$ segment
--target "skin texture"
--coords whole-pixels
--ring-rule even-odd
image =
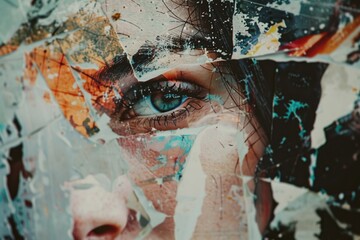
[[[165,70],[148,78],[145,83],[150,85],[161,81],[173,84],[189,83],[201,90],[194,96],[187,96],[186,100],[174,109],[162,113],[144,114],[135,108],[120,104],[112,113],[108,113],[110,119],[109,126],[118,136],[119,149],[129,169],[127,175],[121,176],[107,188],[95,176],[89,176],[85,179],[73,181],[66,184],[71,194],[71,206],[73,218],[73,235],[75,239],[133,239],[141,230],[140,215],[152,223],[152,215],[147,213],[145,203],[135,204],[139,191],[134,193],[135,186],[156,211],[165,215],[164,221],[154,227],[147,237],[149,239],[174,239],[180,232],[190,231],[188,235],[195,239],[217,239],[221,236],[231,239],[247,238],[246,204],[244,198],[244,192],[254,192],[255,187],[241,177],[246,176],[253,176],[258,159],[262,156],[267,139],[249,104],[242,95],[240,86],[236,84],[239,79],[235,79],[226,62],[198,64],[199,53],[204,54],[202,50],[195,50],[183,55],[169,51],[153,60],[150,64],[169,63]],[[148,29],[145,21],[137,21],[138,29],[129,24],[135,19],[133,15],[122,14],[123,21],[114,22],[114,28],[121,28],[124,34],[134,38],[135,44],[126,48],[130,55],[137,52],[136,46],[142,46],[137,37],[139,27],[148,32],[156,32],[156,24],[153,29]],[[189,204],[190,212],[195,212],[186,226],[177,220],[179,215],[177,207],[182,206],[182,201],[188,201],[186,196],[195,198],[194,202],[201,205],[193,206]],[[123,83],[125,99],[132,90],[131,85],[138,83],[138,71],[123,76],[118,82]],[[160,21],[158,12],[167,12],[169,6],[159,4],[156,10],[148,9],[147,14],[154,17],[154,21]],[[109,9],[118,7],[123,4],[131,13],[139,7],[127,2],[119,4],[107,0]],[[189,12],[184,8],[173,8],[172,13],[184,20],[188,17]],[[257,203],[270,203],[271,192],[266,188]],[[266,226],[270,213],[257,217],[261,232]],[[171,23],[167,28],[173,36],[181,37],[184,32],[179,29],[172,30]],[[185,33],[189,34],[197,30],[194,26],[186,24]],[[148,41],[155,42],[156,36],[144,34],[142,41],[149,37]],[[196,188],[193,184],[198,184],[199,192],[195,194],[190,192]],[[80,184],[89,185],[86,189],[76,188]],[[176,4],[168,0],[169,5]],[[207,57],[215,55],[208,53]]]
[[[124,160],[129,164],[128,181],[141,188],[145,196],[154,206],[157,211],[166,214],[164,222],[154,228],[148,237],[174,239],[174,230],[177,226],[174,221],[175,211],[177,204],[177,193],[179,181],[175,180],[175,175],[180,171],[179,163],[187,167],[195,158],[200,160],[203,173],[206,177],[204,188],[205,195],[193,234],[194,238],[212,237],[225,235],[235,239],[246,234],[246,227],[240,225],[245,222],[245,206],[243,198],[243,179],[239,176],[252,176],[255,170],[256,164],[263,151],[266,138],[255,118],[249,113],[236,107],[235,111],[225,107],[236,104],[228,100],[228,93],[219,79],[219,83],[211,85],[216,87],[207,89],[219,98],[211,102],[203,102],[203,107],[182,120],[180,125],[172,126],[183,129],[174,134],[162,140],[158,135],[162,131],[152,131],[146,128],[139,130],[139,124],[136,128],[131,125],[126,129],[131,129],[135,134],[127,134],[125,138],[119,138],[119,151],[124,152]],[[132,194],[131,190],[121,194],[114,191],[105,195],[98,193],[99,189],[95,188],[86,193],[88,198],[101,197],[100,201],[106,206],[115,206],[97,211],[101,212],[116,209],[123,209],[121,219],[125,219],[130,212],[127,204],[127,197]],[[73,196],[74,233],[80,231],[90,232],[93,230],[78,230],[89,224],[83,222],[89,221],[89,217],[97,219],[96,213],[88,217],[83,217],[77,210],[76,204],[83,201],[78,199],[85,197],[85,192]],[[115,117],[110,124],[115,132],[121,135],[120,129],[134,120],[117,121]],[[193,133],[184,141],[174,141],[174,139],[184,136],[182,132],[190,128],[196,129],[202,127],[199,133]],[[108,219],[108,221],[98,220],[103,223],[98,225],[116,225],[121,220]],[[246,155],[239,159],[239,146]],[[120,226],[117,233],[120,237],[123,231],[127,230]],[[190,152],[195,148],[201,151],[195,156]],[[166,159],[165,163],[159,167],[159,158]],[[266,218],[262,220],[261,229],[267,224]],[[107,199],[108,194],[114,200],[110,203]],[[175,142],[169,147],[165,146],[172,141]],[[251,109],[244,105],[243,109]],[[203,84],[199,80],[197,84]],[[169,123],[167,127],[172,127]],[[160,184],[158,179],[162,179]]]

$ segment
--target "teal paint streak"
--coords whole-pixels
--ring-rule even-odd
[[[164,147],[159,151],[160,155],[157,157],[157,161],[159,161],[159,163],[152,167],[151,170],[154,171],[166,166],[169,162],[168,157],[166,153],[171,150],[175,148],[179,148],[182,150],[182,154],[175,156],[176,160],[174,165],[174,169],[176,169],[176,173],[171,177],[177,182],[181,179],[185,166],[186,160],[184,160],[188,155],[193,145],[196,135],[179,135],[177,136],[160,136],[152,139],[152,143],[165,143]]]
[[[314,186],[315,178],[315,171],[317,164],[318,151],[316,150],[310,157],[311,162],[309,166],[309,184],[311,187]]]
[[[290,119],[291,115],[294,115],[297,119],[301,119],[300,118],[297,113],[298,110],[303,109],[308,107],[308,104],[293,100],[291,100],[287,106],[287,111],[284,117],[286,119]]]
[[[285,105],[287,110],[284,116],[280,117],[281,118],[286,120],[290,120],[291,117],[293,117],[297,119],[299,124],[299,134],[300,138],[305,138],[307,131],[306,131],[301,117],[299,116],[298,111],[302,109],[308,108],[309,106],[308,104],[300,102],[301,101],[291,100],[290,100],[288,104]],[[278,104],[278,102],[277,102],[280,98],[276,100],[274,99],[274,103]]]
[[[281,101],[285,98],[283,96],[279,97],[278,95],[275,95],[273,99],[273,104],[274,106],[278,106],[280,101]]]
[[[177,136],[173,138],[165,145],[164,150],[167,150],[172,149],[175,147],[179,147],[184,151],[182,155],[178,156],[177,155],[177,160],[174,167],[177,169],[177,172],[175,173],[174,180],[179,181],[181,179],[183,172],[185,166],[184,166],[186,161],[182,162],[178,160],[184,157],[186,157],[189,153],[194,141],[194,136],[182,135],[184,136]]]

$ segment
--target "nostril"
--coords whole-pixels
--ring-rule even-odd
[[[114,225],[106,224],[104,225],[102,225],[91,230],[87,235],[87,237],[107,237],[116,236],[120,231],[120,227]]]

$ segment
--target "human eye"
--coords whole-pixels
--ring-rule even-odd
[[[167,112],[175,109],[181,105],[187,98],[188,100],[188,96],[180,93],[168,93],[160,92],[150,95],[151,96],[146,96],[141,99],[135,104],[132,106],[133,110],[136,115],[141,116],[155,115],[161,113]]]
[[[171,130],[188,126],[189,121],[196,119],[201,112],[207,101],[208,91],[204,88],[194,83],[187,82],[182,80],[170,80],[162,78],[156,81],[142,82],[138,83],[125,92],[120,100],[116,104],[117,107],[116,112],[112,117],[111,126],[115,132],[123,134],[126,128],[130,134],[150,131],[154,129],[159,130]]]

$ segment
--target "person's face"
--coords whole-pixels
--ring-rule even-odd
[[[217,56],[216,52],[187,46],[185,41],[180,42],[180,50],[171,49],[170,45],[193,36],[205,41],[206,36],[200,32],[197,25],[190,25],[191,19],[198,19],[191,6],[184,6],[174,1],[159,1],[139,5],[131,1],[106,1],[104,6],[109,17],[118,10],[121,14],[121,19],[112,24],[117,32],[121,31],[120,40],[130,61],[125,60],[116,62],[115,65],[132,64],[130,72],[121,74],[116,73],[121,66],[101,70],[98,81],[111,81],[116,83],[118,97],[112,112],[108,112],[110,119],[109,126],[118,136],[119,150],[129,167],[127,175],[119,177],[111,190],[105,191],[98,182],[97,178],[91,177],[69,184],[72,194],[72,211],[74,219],[73,235],[77,239],[115,239],[132,238],[147,227],[152,226],[149,237],[167,239],[176,238],[180,239],[225,236],[239,240],[246,232],[247,224],[244,194],[250,194],[254,189],[241,177],[253,176],[257,162],[261,156],[266,144],[266,138],[243,94],[243,89],[233,74],[229,62],[210,62]],[[144,62],[137,62],[137,54],[152,51],[154,55]],[[76,188],[78,184],[91,183],[93,187],[85,190]],[[267,223],[268,216],[264,216],[258,226],[261,232]],[[260,202],[270,202],[269,195],[264,194]],[[101,76],[121,76],[116,79],[101,79]],[[156,216],[164,216],[163,220],[157,221]],[[156,210],[156,215],[150,210]]]

